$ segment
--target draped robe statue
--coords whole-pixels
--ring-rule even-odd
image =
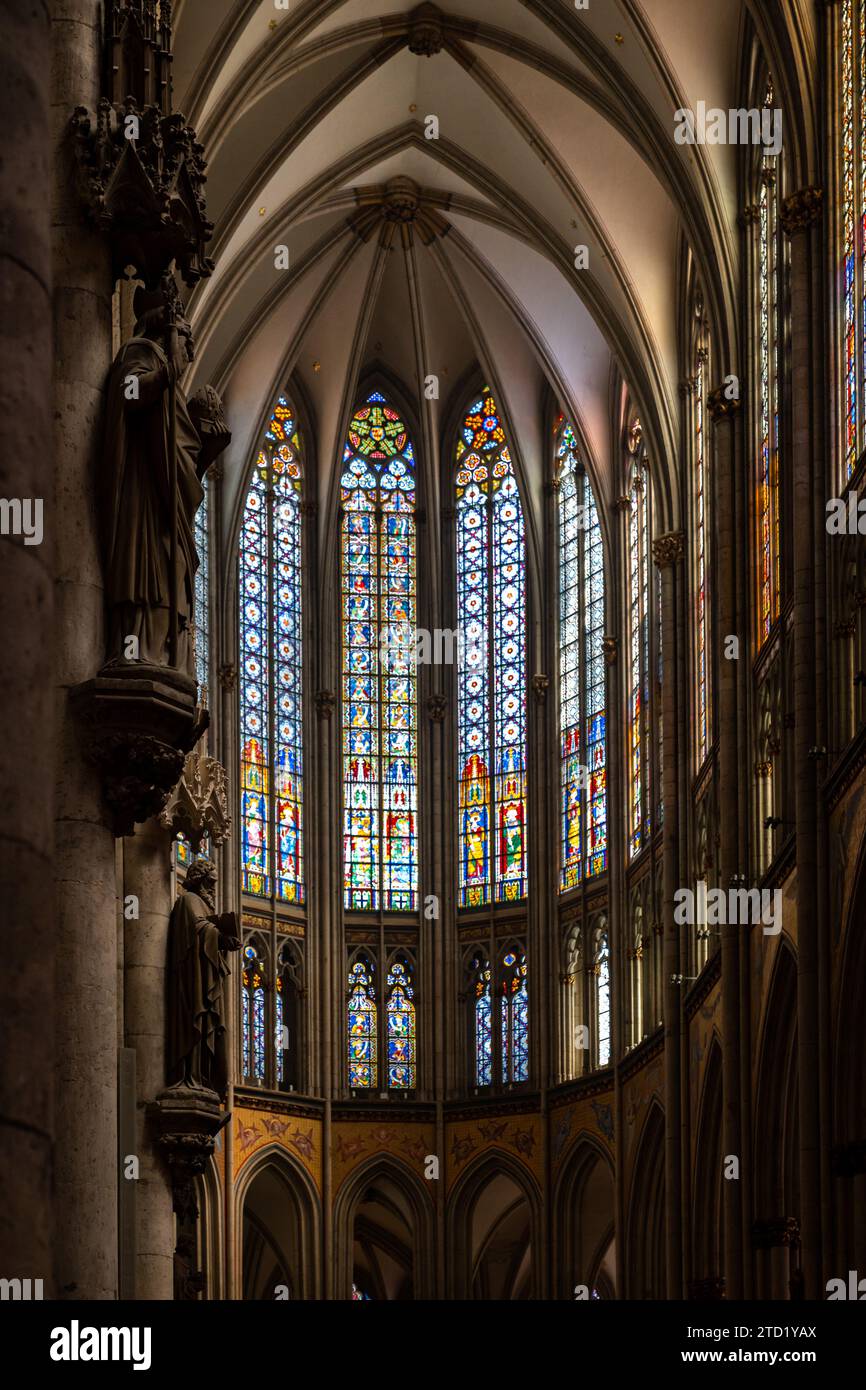
[[[216,914],[214,904],[216,869],[211,860],[201,859],[190,865],[183,889],[172,910],[169,926],[169,989],[167,1067],[169,1085],[210,1090],[223,1097],[227,1088],[226,1023],[228,996],[226,981],[230,973],[226,955],[240,949],[236,913]]]
[[[176,464],[176,521],[177,669],[194,676],[192,631],[195,575],[199,563],[194,540],[195,516],[204,496],[201,478],[230,438],[216,393],[207,387],[188,403],[176,382],[193,355],[191,336],[172,277],[168,276],[159,290],[135,292],[136,334],[122,346],[110,372],[107,396],[106,438],[99,492],[104,534],[109,660],[130,660],[129,636],[138,639],[137,659],[147,664],[168,665],[170,652],[172,496],[172,426]]]

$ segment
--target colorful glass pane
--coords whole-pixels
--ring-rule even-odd
[[[372,981],[372,968],[367,960],[354,962],[349,974],[348,1029],[348,1063],[349,1085],[351,1089],[374,1089],[377,1083],[377,1009]]]
[[[411,979],[406,962],[396,961],[392,964],[388,977],[389,992],[387,1005],[388,1053],[388,1087],[399,1089],[415,1089],[416,1033],[416,1014]]]
[[[699,353],[695,390],[696,395],[695,418],[696,431],[695,446],[696,572],[696,697],[698,766],[703,763],[709,751],[710,729],[709,692],[709,604],[707,588],[707,535],[709,500],[708,491],[705,418],[706,400],[705,362],[703,353]]]
[[[303,842],[302,609],[302,540],[300,447],[293,410],[282,396],[276,405],[252,474],[245,504],[239,559],[240,615],[241,814],[242,887],[244,892],[297,904],[304,903]]]
[[[649,574],[648,552],[649,474],[644,470],[640,442],[640,426],[638,421],[631,431],[634,452],[639,455],[632,468],[628,520],[629,574],[629,684],[628,723],[629,795],[629,854],[634,858],[646,845],[650,831],[649,726],[649,613],[648,596]]]
[[[344,901],[347,909],[415,911],[417,904],[418,856],[417,817],[417,690],[415,664],[416,608],[415,460],[405,424],[381,394],[374,391],[353,418],[343,456],[341,484],[343,766],[344,798]]]
[[[265,1081],[265,1054],[266,1008],[264,973],[255,946],[247,945],[243,953],[242,992],[242,1053],[244,1077],[248,1080]]]
[[[513,952],[507,952],[503,958],[502,994],[500,1003],[501,1019],[502,1076],[506,1082],[517,1083],[528,1080],[528,999],[526,962],[524,954],[519,957]]]
[[[494,399],[486,387],[464,417],[456,452],[457,617],[462,649],[458,672],[459,903],[463,908],[522,899],[527,891],[526,861],[525,554],[524,522],[517,481]]]
[[[478,957],[473,964],[474,976],[474,1004],[475,1083],[479,1086],[491,1085],[493,1077],[491,975],[489,962]]]
[[[194,641],[195,663],[199,703],[207,706],[209,689],[210,634],[209,607],[210,577],[209,514],[210,497],[207,477],[202,480],[203,499],[195,518],[195,544],[199,562],[194,581]]]
[[[277,1081],[280,1086],[284,1079],[284,1037],[283,1033],[284,1021],[283,994],[283,980],[277,975],[275,1000],[276,1014],[276,1061]]]
[[[761,179],[758,271],[759,315],[760,443],[757,504],[759,589],[758,596],[759,642],[766,640],[779,613],[778,402],[779,395],[777,334],[778,278],[776,251],[777,220],[776,159],[766,155],[762,162]],[[764,105],[772,108],[774,100],[773,87],[770,79]]]
[[[610,1059],[610,982],[608,937],[605,932],[600,938],[596,960],[596,1005],[598,1052],[598,1066],[606,1066]]]
[[[857,463],[859,426],[858,411],[857,320],[856,308],[858,267],[857,228],[858,219],[855,165],[858,133],[855,112],[856,103],[854,74],[857,61],[854,0],[842,0],[842,224],[843,254],[842,279],[843,405],[845,462],[845,476],[850,477]]]
[[[605,605],[604,557],[600,523],[591,484],[580,461],[577,439],[571,424],[558,421],[556,429],[561,429],[557,451],[559,543],[559,610],[561,795],[560,888],[563,892],[577,886],[585,875],[597,875],[607,867],[606,725],[604,635]]]

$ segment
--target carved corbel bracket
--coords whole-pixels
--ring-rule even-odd
[[[173,1209],[177,1219],[177,1242],[174,1254],[174,1298],[183,1302],[197,1298],[204,1288],[204,1274],[196,1268],[196,1229],[199,1216],[195,1179],[203,1174],[215,1149],[216,1137],[231,1117],[231,1111],[222,1111],[218,1097],[214,1091],[178,1086],[163,1090],[148,1107],[148,1119],[157,1136],[157,1147],[168,1169],[171,1183]]]
[[[82,732],[85,756],[101,773],[104,799],[112,817],[115,836],[132,835],[135,824],[160,813],[184,769],[184,759],[208,726],[208,712],[197,706],[195,680],[174,669],[137,662],[116,661],[104,666],[96,677],[74,688],[69,696]]]

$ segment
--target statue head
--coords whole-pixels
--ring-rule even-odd
[[[207,858],[201,858],[193,861],[188,869],[184,883],[185,891],[199,892],[202,888],[208,895],[212,895],[216,885],[217,868],[214,862]]]

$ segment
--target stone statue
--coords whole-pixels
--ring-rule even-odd
[[[228,1000],[225,982],[230,973],[226,955],[241,948],[236,913],[216,914],[215,907],[216,866],[210,859],[199,859],[190,864],[182,891],[172,910],[169,926],[169,977],[167,1064],[169,1086],[210,1090],[223,1098],[227,1087],[226,1022]]]
[[[199,562],[194,539],[195,516],[203,498],[202,479],[209,466],[230,440],[217,393],[206,387],[188,402],[177,383],[193,356],[192,338],[172,273],[166,273],[155,292],[140,286],[135,295],[136,334],[121,347],[110,373],[107,395],[106,439],[99,490],[104,540],[109,662],[137,660],[152,665],[170,665],[190,676],[195,675],[192,633],[195,575]],[[176,608],[176,628],[172,633],[172,608]]]

